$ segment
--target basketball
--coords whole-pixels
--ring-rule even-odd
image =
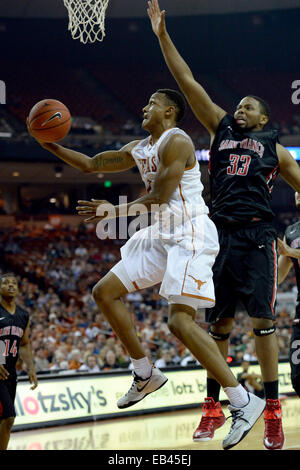
[[[28,119],[32,134],[36,138],[44,142],[51,143],[56,142],[64,138],[68,133],[71,127],[71,115],[67,107],[59,101],[52,99],[44,99],[33,106],[29,114]]]

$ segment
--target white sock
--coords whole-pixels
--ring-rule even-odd
[[[143,357],[145,358],[137,359],[130,358],[134,368],[134,370],[138,376],[144,379],[149,378],[151,374],[152,366],[149,361],[147,357]]]
[[[248,394],[247,392],[241,384],[240,384],[236,387],[228,387],[224,388],[224,391],[228,397],[229,400],[231,405],[237,408],[240,408],[248,404],[249,400]]]

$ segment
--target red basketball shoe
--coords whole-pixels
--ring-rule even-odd
[[[267,399],[266,407],[264,413],[265,428],[264,439],[264,448],[267,450],[278,450],[282,449],[285,440],[283,431],[282,426],[282,411],[280,401],[278,400]]]
[[[211,440],[214,436],[215,430],[221,427],[225,423],[226,419],[221,407],[220,402],[215,403],[213,398],[207,397],[204,402],[202,408],[202,415],[200,423],[193,435],[193,441],[207,441]]]

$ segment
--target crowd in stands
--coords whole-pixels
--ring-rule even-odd
[[[105,275],[120,258],[120,246],[122,242],[118,240],[100,240],[96,237],[94,225],[81,224],[75,229],[67,226],[55,228],[48,224],[44,226],[29,226],[19,221],[12,228],[0,230],[1,272],[13,272],[18,276],[20,289],[18,303],[30,312],[30,337],[37,373],[53,373],[96,372],[131,368],[130,358],[111,328],[105,317],[94,302],[91,292],[96,282]],[[167,324],[168,310],[167,302],[159,295],[159,285],[139,292],[128,294],[124,300],[131,313],[144,348],[150,360],[159,367],[200,365],[189,351],[169,332]],[[243,307],[239,306],[236,315],[236,320],[230,341],[229,361],[239,362],[243,360],[254,361],[256,357],[251,322]],[[277,333],[279,344],[280,358],[288,358],[289,340],[293,318],[286,310],[277,311]],[[294,288],[295,280],[292,272],[280,287],[281,291]],[[205,329],[204,311],[199,310],[197,314],[197,322]],[[18,364],[18,374],[26,374],[25,365]]]

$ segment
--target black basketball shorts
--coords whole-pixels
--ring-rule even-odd
[[[289,360],[291,369],[291,379],[292,385],[294,389],[300,398],[300,318],[297,314],[296,319],[293,324],[292,328],[292,332],[290,342]],[[296,309],[300,309],[299,305]]]
[[[16,416],[14,404],[16,394],[16,390],[17,382],[15,377],[10,377],[6,380],[0,380],[0,420],[7,418],[14,417]]]
[[[277,248],[276,243],[277,237],[275,229],[268,223],[262,222],[255,222],[242,227],[228,227],[218,229],[220,250],[213,267],[213,274],[216,302],[215,307],[206,310],[206,319],[207,323],[213,323],[222,318],[234,318],[237,302],[240,301],[244,306],[250,317],[270,319],[274,320],[277,289]]]

